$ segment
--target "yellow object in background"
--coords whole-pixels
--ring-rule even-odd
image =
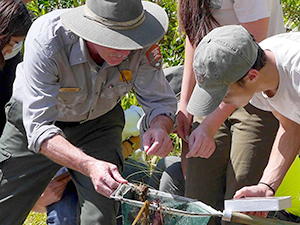
[[[292,203],[292,207],[285,210],[292,214],[297,216],[300,217],[300,161],[299,156],[297,156],[288,171],[283,180],[281,184],[276,192],[275,196],[291,196]]]
[[[128,140],[125,140],[122,144],[122,150],[124,158],[125,159],[127,159],[132,153],[134,151],[138,149],[139,149],[140,145],[140,136],[131,136],[133,137],[129,138],[129,142]],[[131,144],[132,142],[133,144],[133,145]]]

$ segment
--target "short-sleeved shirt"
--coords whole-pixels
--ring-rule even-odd
[[[266,39],[259,44],[265,50],[270,50],[274,54],[277,68],[279,76],[279,83],[278,88],[275,95],[270,98],[263,93],[256,93],[251,100],[250,103],[258,108],[268,111],[276,111],[284,116],[297,123],[300,124],[300,32],[292,32],[288,33],[276,35]]]
[[[269,17],[268,37],[277,34],[286,32],[285,31],[283,19],[283,15],[280,0],[226,0],[212,0],[211,2],[212,14],[221,26],[228,25],[237,25],[243,23],[247,23],[256,21],[265,18]]]
[[[37,19],[30,29],[25,41],[24,61],[17,67],[13,96],[17,101],[23,103],[23,118],[28,140],[29,149],[38,152],[42,142],[55,134],[63,132],[54,125],[54,121],[83,122],[94,119],[113,109],[123,96],[134,87],[137,99],[145,111],[144,126],[146,130],[155,116],[162,114],[174,119],[176,110],[177,100],[164,75],[161,66],[161,59],[159,46],[155,45],[144,49],[132,51],[124,61],[117,66],[111,66],[105,62],[100,66],[95,63],[90,56],[85,40],[75,34],[62,24],[59,16],[70,8],[51,12]]]

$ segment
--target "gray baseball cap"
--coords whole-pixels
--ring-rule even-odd
[[[192,115],[200,116],[207,115],[215,110],[223,100],[231,84],[237,81],[245,75],[249,71],[256,61],[258,52],[258,45],[254,39],[242,25],[230,25],[228,26],[219,27],[214,29],[203,38],[195,50],[194,55],[193,67],[197,83],[190,99],[187,109]]]

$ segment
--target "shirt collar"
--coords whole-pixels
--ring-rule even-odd
[[[86,63],[88,60],[87,54],[89,54],[86,45],[85,41],[80,37],[79,37],[78,41],[75,43],[71,50],[70,55],[70,65],[73,66],[79,64]]]
[[[88,62],[92,65],[99,67],[91,58],[87,48],[86,43],[81,37],[77,37],[79,38],[77,42],[78,43],[75,43],[71,50],[70,55],[70,65],[73,66],[79,64]],[[123,61],[129,60],[136,52],[137,51],[131,51],[127,58]],[[102,69],[104,69],[111,66],[104,62],[102,66]]]

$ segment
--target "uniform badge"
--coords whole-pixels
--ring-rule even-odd
[[[131,81],[132,77],[132,71],[128,70],[121,70],[120,73],[120,77],[119,75],[120,80],[124,82],[128,82]]]
[[[79,92],[80,88],[76,87],[69,88],[65,87],[66,88],[60,88],[59,91],[60,93],[67,92]]]
[[[151,65],[152,66],[156,68],[157,69],[161,69],[162,60],[161,53],[159,45],[155,44],[150,47],[150,48],[146,53],[147,58]]]

